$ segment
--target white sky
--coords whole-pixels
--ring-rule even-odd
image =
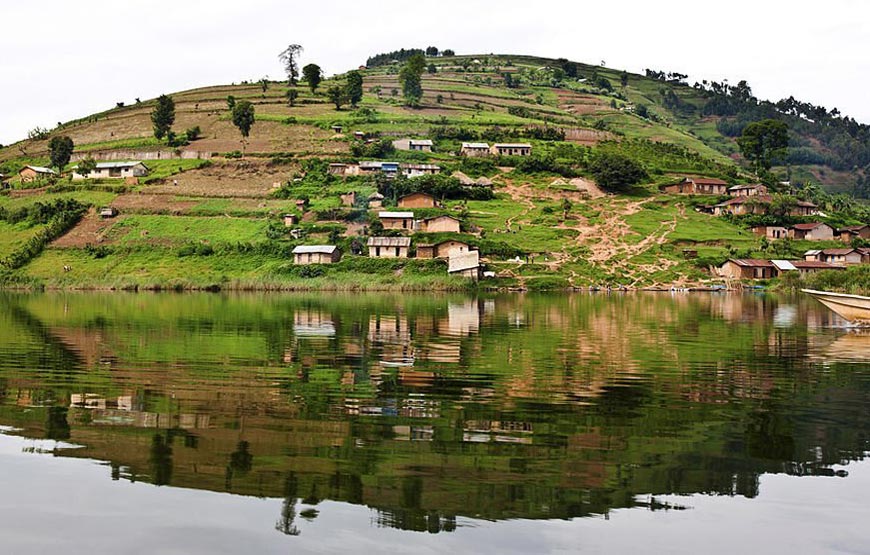
[[[402,48],[434,46],[454,49],[458,54],[505,53],[561,57],[637,72],[647,67],[690,74],[690,81],[727,78],[731,83],[747,78],[757,97],[775,100],[792,95],[801,100],[837,108],[863,122],[870,122],[867,88],[870,75],[870,2],[862,0],[793,1],[734,0],[713,3],[688,0],[561,1],[389,0],[384,2],[335,0],[327,2],[267,0],[226,1],[222,0],[0,0],[0,143],[7,144],[23,138],[36,125],[45,127],[113,107],[117,101],[127,102],[191,88],[261,78],[284,78],[277,54],[290,42],[304,45],[303,63],[318,63],[329,75],[359,66],[371,54]]]

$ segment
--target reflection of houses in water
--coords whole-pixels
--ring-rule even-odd
[[[325,347],[329,340],[336,336],[336,328],[331,316],[316,309],[299,309],[294,313],[293,322],[294,340],[293,345],[285,350],[283,358],[283,363],[290,364],[299,359],[298,349],[300,340],[314,344],[323,343]],[[314,365],[314,360],[308,360],[306,366]]]
[[[448,303],[447,318],[441,318],[434,322],[434,336],[419,347],[418,357],[425,360],[443,363],[459,363],[461,356],[462,339],[479,332],[481,305],[476,301],[470,300],[462,303]],[[418,323],[418,328],[424,327]]]
[[[307,311],[297,310],[294,315],[294,334],[298,337],[334,337],[336,333],[335,325],[330,317],[318,311]]]
[[[408,398],[400,401],[399,408],[399,416],[415,418],[438,418],[440,415],[440,405],[439,401],[425,398],[422,394],[415,394],[411,393]]]
[[[87,393],[83,394],[70,394],[70,407],[87,409],[91,411],[90,420],[92,424],[104,426],[125,426],[141,428],[148,428],[169,429],[173,428],[190,429],[205,429],[210,427],[210,416],[205,414],[175,414],[151,412],[142,410],[142,404],[134,401],[133,395],[120,396],[116,398],[107,398],[96,394]]]
[[[405,425],[393,426],[394,439],[402,441],[432,441],[434,436],[434,426]]]
[[[532,444],[533,425],[529,422],[509,421],[467,420],[463,427],[463,441],[471,443],[485,443],[489,442],[523,444]]]
[[[409,325],[406,315],[372,315],[369,320],[368,333],[368,338],[373,348],[380,347],[381,355],[380,359],[383,366],[393,367],[412,366],[414,359],[414,350],[412,345]]]

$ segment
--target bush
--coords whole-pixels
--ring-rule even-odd
[[[589,165],[589,169],[599,186],[609,191],[625,191],[649,177],[643,166],[634,160],[620,154],[619,153],[598,153]]]
[[[187,141],[194,141],[201,137],[201,128],[198,126],[196,126],[191,128],[187,129],[185,133]]]

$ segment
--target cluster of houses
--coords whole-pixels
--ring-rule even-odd
[[[378,218],[384,230],[398,231],[404,235],[397,236],[370,236],[367,241],[368,256],[372,258],[410,258],[412,240],[407,234],[418,233],[460,232],[460,220],[452,216],[442,215],[417,220],[412,210],[378,211]],[[436,243],[416,243],[416,259],[444,259],[448,261],[448,273],[477,279],[480,271],[479,251],[462,241],[456,240],[447,240]],[[298,265],[317,264],[331,264],[339,261],[342,254],[336,245],[300,245],[293,249],[294,263]],[[423,193],[413,193],[400,198],[398,204],[398,208],[434,208],[439,205],[433,196]]]
[[[810,222],[786,226],[758,226],[751,229],[754,233],[769,240],[776,240],[786,238],[800,240],[818,241],[838,239],[845,243],[850,243],[855,239],[870,239],[870,225],[849,226],[842,228],[836,229],[822,222]]]
[[[409,163],[405,163],[378,161],[362,161],[358,163],[333,163],[329,164],[328,171],[329,174],[342,177],[353,176],[359,176],[383,174],[387,177],[395,177],[401,174],[407,177],[414,177],[439,174],[441,170],[440,166],[433,164]]]
[[[721,277],[732,279],[769,279],[778,277],[787,272],[797,272],[803,275],[824,270],[842,270],[849,266],[864,264],[870,264],[870,248],[832,248],[826,249],[809,250],[804,253],[804,260],[729,259],[719,268],[718,272]]]
[[[700,211],[718,216],[727,215],[737,215],[766,214],[773,199],[764,185],[758,184],[751,184],[730,186],[725,180],[712,178],[685,177],[680,183],[660,185],[660,191],[671,194],[694,195],[727,195],[732,198],[714,205],[697,207]],[[796,200],[789,209],[789,216],[806,216],[818,214],[818,206],[808,201]]]
[[[95,168],[84,174],[78,172],[78,166],[72,167],[72,176],[73,180],[92,179],[120,179],[137,178],[145,176],[150,172],[149,168],[141,161],[114,161],[112,162],[100,162],[96,164]],[[28,183],[59,176],[58,172],[50,168],[28,165],[21,169],[18,173],[19,178],[22,183]]]

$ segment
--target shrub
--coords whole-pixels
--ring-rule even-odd
[[[636,161],[621,154],[604,152],[598,153],[589,165],[589,169],[599,186],[610,191],[625,191],[649,177],[643,166]]]

